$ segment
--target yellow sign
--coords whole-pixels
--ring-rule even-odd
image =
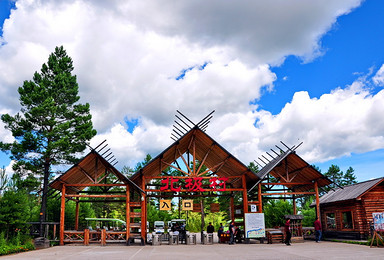
[[[183,200],[182,203],[182,209],[185,210],[193,210],[193,200]]]
[[[160,200],[160,210],[171,210],[171,200]]]

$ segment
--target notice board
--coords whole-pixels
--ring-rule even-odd
[[[384,212],[380,212],[382,213],[372,213],[373,217],[373,219],[374,227],[375,231],[384,231]]]
[[[265,228],[264,213],[245,213],[245,238],[258,238],[265,237]]]

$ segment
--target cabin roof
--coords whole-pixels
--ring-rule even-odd
[[[382,178],[379,178],[362,182],[345,186],[328,192],[320,198],[320,204],[332,203],[333,202],[344,201],[348,200],[357,199],[364,195],[367,192],[378,185],[379,184],[384,181],[384,177],[380,177]]]

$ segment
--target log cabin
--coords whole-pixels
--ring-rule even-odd
[[[380,212],[384,212],[384,177],[379,178],[350,185],[330,191],[320,198],[320,208],[322,225],[324,238],[357,239],[355,240],[367,239],[370,235],[370,226],[372,225],[373,219],[372,213]]]

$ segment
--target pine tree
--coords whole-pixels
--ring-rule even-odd
[[[48,185],[48,181],[52,174],[52,166],[67,163],[73,163],[76,159],[76,154],[85,150],[87,142],[97,133],[92,124],[89,104],[79,104],[78,87],[76,76],[71,74],[74,68],[72,60],[61,45],[49,57],[47,64],[43,64],[40,73],[35,72],[32,81],[25,81],[22,87],[19,87],[21,110],[14,116],[7,114],[0,116],[6,128],[11,131],[15,141],[11,143],[0,143],[1,150],[11,152],[10,159],[15,160],[14,171],[20,174],[39,174],[43,176],[43,191],[40,218],[41,222],[45,221]],[[42,236],[42,225],[39,232]]]

